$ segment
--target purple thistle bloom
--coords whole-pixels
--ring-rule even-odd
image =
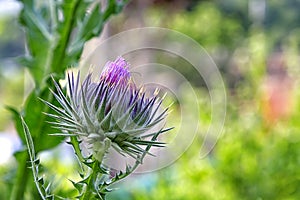
[[[123,57],[119,57],[113,62],[108,62],[105,67],[103,72],[101,73],[100,80],[104,80],[108,83],[114,85],[114,84],[118,84],[122,86],[122,87],[126,87],[127,84],[129,84],[131,78],[130,73],[128,69],[128,64]]]
[[[123,155],[128,155],[140,161],[141,155],[148,151],[143,146],[149,147],[154,146],[160,147],[165,144],[148,138],[152,137],[156,139],[158,135],[171,129],[165,129],[152,133],[145,133],[150,129],[160,122],[166,117],[168,108],[160,111],[161,104],[163,99],[159,98],[155,93],[149,99],[145,94],[142,88],[138,89],[132,80],[128,67],[128,64],[121,56],[113,62],[108,62],[100,76],[100,82],[92,82],[92,73],[87,76],[80,87],[79,80],[80,74],[75,78],[73,73],[68,73],[68,95],[64,95],[59,85],[54,81],[57,92],[52,92],[59,103],[61,107],[57,107],[50,103],[45,101],[48,106],[54,110],[58,114],[47,114],[56,119],[56,122],[52,122],[57,128],[61,130],[61,135],[76,137],[80,140],[84,141],[88,150],[97,160],[101,161],[108,148],[112,147]]]

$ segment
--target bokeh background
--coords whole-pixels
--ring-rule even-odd
[[[156,172],[135,175],[117,185],[119,189],[109,195],[108,199],[249,199],[300,199],[300,104],[300,68],[299,64],[300,30],[300,1],[296,0],[279,1],[275,0],[224,0],[185,0],[131,0],[121,14],[112,18],[106,25],[102,36],[89,42],[83,55],[88,55],[103,39],[122,31],[137,27],[154,26],[167,28],[181,32],[196,40],[209,54],[217,65],[222,75],[226,87],[227,99],[227,114],[223,133],[213,151],[203,159],[199,159],[199,151],[203,141],[203,135],[210,123],[209,95],[205,84],[188,63],[174,59],[169,59],[158,53],[155,59],[158,63],[166,63],[182,74],[193,86],[197,94],[200,112],[198,118],[200,125],[197,136],[186,152],[173,164]],[[9,189],[17,166],[12,154],[22,147],[13,126],[10,113],[5,109],[6,105],[21,107],[27,92],[26,85],[31,83],[26,78],[26,70],[15,61],[18,57],[25,53],[24,34],[16,19],[21,6],[13,0],[0,1],[0,150],[0,199]],[[55,182],[58,187],[57,194],[70,192],[67,178],[75,177],[76,168],[72,154],[72,150],[63,144],[49,152],[44,152],[40,155],[46,171],[55,175]],[[175,102],[172,112],[168,118],[170,125],[175,125],[182,116]],[[195,101],[190,94],[185,92],[184,86],[178,84],[179,92],[186,105]],[[186,132],[194,131],[187,128]]]

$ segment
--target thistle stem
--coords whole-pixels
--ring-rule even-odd
[[[28,180],[28,176],[29,176],[31,172],[29,168],[27,166],[27,161],[29,158],[27,153],[26,150],[24,155],[23,155],[21,159],[23,161],[19,162],[19,163],[16,180],[15,180],[13,189],[11,195],[10,200],[17,200],[22,199],[27,185]]]
[[[92,166],[92,168],[90,168],[91,172],[91,173],[86,181],[87,186],[86,187],[85,193],[81,196],[80,200],[87,200],[91,199],[92,194],[93,196],[93,191],[95,191],[95,190],[94,186],[95,187],[94,183],[96,180],[98,173],[96,173],[96,169],[100,163],[98,162],[100,161],[95,160]]]

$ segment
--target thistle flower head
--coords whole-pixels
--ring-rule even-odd
[[[75,137],[83,141],[87,144],[87,148],[95,158],[101,161],[107,149],[112,147],[123,155],[128,155],[136,159],[140,158],[141,154],[145,153],[146,146],[163,146],[163,143],[157,141],[146,139],[153,135],[155,139],[161,133],[170,129],[161,129],[160,131],[152,133],[145,133],[151,128],[163,120],[166,116],[168,108],[161,111],[160,107],[163,100],[156,93],[147,98],[142,88],[138,89],[132,80],[128,67],[128,64],[121,56],[113,62],[108,62],[100,76],[98,81],[92,81],[92,74],[89,74],[85,79],[82,84],[79,83],[80,73],[75,77],[72,72],[68,74],[68,94],[65,96],[60,86],[54,81],[55,86],[57,91],[53,93],[60,105],[59,108],[48,102],[44,102],[58,114],[48,114],[57,120],[53,122],[63,135]]]
[[[109,61],[104,68],[104,71],[101,73],[100,80],[104,80],[107,83],[112,85],[116,85],[117,84],[123,87],[127,87],[125,86],[130,83],[131,79],[130,73],[128,69],[128,64],[123,57],[119,57],[113,62]]]

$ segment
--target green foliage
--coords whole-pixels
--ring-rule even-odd
[[[20,14],[20,21],[24,28],[25,32],[28,52],[25,56],[19,59],[20,63],[29,69],[35,83],[35,87],[26,100],[21,111],[10,107],[9,109],[13,115],[16,128],[21,139],[25,143],[29,132],[35,147],[35,151],[31,153],[30,158],[25,151],[16,154],[18,165],[18,169],[10,199],[23,199],[26,189],[31,187],[28,179],[30,179],[30,173],[26,162],[31,159],[32,167],[35,168],[36,160],[32,160],[33,155],[56,146],[65,138],[59,137],[48,136],[57,131],[46,122],[52,120],[42,113],[51,113],[50,109],[38,98],[45,99],[55,105],[56,104],[48,88],[54,88],[53,83],[47,80],[52,73],[56,80],[63,77],[66,69],[77,65],[86,41],[100,34],[104,24],[112,14],[116,14],[120,12],[126,1],[120,1],[110,0],[105,8],[101,7],[100,2],[85,0],[63,1],[54,1],[40,2],[32,0],[22,0],[23,8]],[[25,120],[22,123],[20,116]],[[27,134],[24,138],[24,129]],[[34,196],[34,190],[30,192]]]
[[[154,173],[141,175],[138,179],[122,183],[131,187],[124,187],[120,186],[122,189],[108,196],[108,199],[119,199],[117,198],[147,200],[154,199],[161,200],[165,199],[176,200],[184,199],[191,200],[196,199],[207,200],[222,199],[226,200],[239,199],[298,199],[300,194],[300,172],[299,168],[300,162],[299,158],[300,154],[300,141],[299,132],[300,128],[299,123],[296,123],[300,116],[299,107],[300,103],[299,92],[295,91],[294,96],[297,101],[295,106],[295,110],[288,120],[283,120],[278,122],[270,127],[265,124],[262,117],[259,109],[253,109],[259,101],[248,102],[250,109],[234,106],[242,103],[237,97],[230,96],[224,135],[220,139],[211,153],[203,159],[199,159],[199,152],[203,141],[201,132],[206,128],[209,123],[210,110],[207,108],[208,100],[200,101],[200,114],[201,128],[199,136],[181,158],[172,165]],[[208,95],[204,90],[197,91],[200,97]],[[169,120],[174,120],[180,116],[173,113]],[[189,98],[184,93],[184,98]],[[193,131],[188,129],[184,131]]]
[[[178,31],[187,35],[195,40],[207,50],[210,51],[214,50],[220,47],[225,48],[232,49],[241,42],[242,42],[246,34],[246,31],[240,22],[238,18],[226,15],[226,12],[222,12],[216,3],[210,2],[203,2],[196,5],[191,11],[181,10],[175,13],[172,13],[172,17],[170,19],[170,13],[157,9],[148,11],[149,13],[146,19],[149,25],[155,24],[159,22],[158,26],[163,25],[170,29]],[[162,18],[166,20],[158,20]]]
[[[98,36],[102,29],[105,21],[113,14],[117,14],[124,5],[123,1],[118,2],[113,0],[109,0],[107,7],[102,12],[100,3],[85,0],[63,1],[49,1],[49,3],[44,2],[39,4],[32,0],[24,0],[23,3],[24,7],[20,15],[20,21],[24,27],[26,32],[26,38],[29,53],[19,61],[27,67],[28,67],[33,76],[38,89],[45,79],[50,73],[55,73],[57,76],[62,77],[66,69],[71,66],[77,65],[84,46],[85,42],[93,37]]]

